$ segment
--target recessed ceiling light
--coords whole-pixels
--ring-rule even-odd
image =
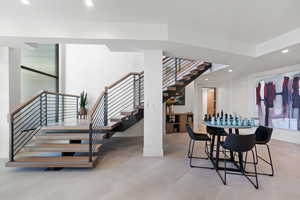
[[[30,5],[31,4],[29,0],[21,0],[21,3],[25,5]]]
[[[90,8],[93,7],[94,7],[94,3],[93,0],[84,0],[86,6]]]
[[[208,81],[208,78],[203,79],[206,81]]]
[[[228,72],[233,72],[233,70],[231,69],[229,69]]]
[[[285,49],[280,52],[284,53],[288,53],[290,51],[287,49]]]

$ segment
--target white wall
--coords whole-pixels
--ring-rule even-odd
[[[143,59],[143,53],[125,52],[110,52],[108,48],[104,45],[94,45],[72,44],[67,44],[65,48],[66,52],[65,83],[66,93],[77,94],[84,90],[88,92],[88,99],[89,107],[91,107],[97,98],[104,89],[104,87],[109,85],[118,80],[123,76],[130,72],[139,72],[143,71],[144,62]]]
[[[0,89],[1,93],[0,98],[0,158],[8,158],[9,152],[9,124],[8,120],[10,111],[12,111],[20,102],[20,67],[19,69],[20,63],[20,49],[16,49],[5,47],[0,47]]]
[[[9,125],[7,121],[7,119],[9,111],[9,48],[5,47],[0,47],[0,89],[1,93],[0,98],[0,157],[8,157],[9,141]]]
[[[290,72],[300,70],[300,65],[295,65],[274,70],[257,73],[251,74],[247,76],[237,78],[225,83],[221,83],[217,88],[217,109],[219,110],[224,109],[224,112],[228,112],[232,113],[234,112],[245,117],[257,117],[255,113],[255,87],[256,80],[266,76],[273,75],[286,72]],[[294,131],[282,129],[274,129],[273,135],[273,139],[277,139],[281,140],[300,144],[300,131]]]

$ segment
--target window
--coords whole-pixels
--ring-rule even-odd
[[[22,51],[21,64],[21,93],[22,101],[25,101],[38,93],[43,90],[51,91],[54,92],[58,92],[59,88],[59,70],[58,53],[59,45],[38,44],[36,48],[30,49],[25,49]]]

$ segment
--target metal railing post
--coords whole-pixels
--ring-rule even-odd
[[[108,90],[109,89],[105,88],[104,99],[104,126],[107,126],[108,124]]]
[[[92,162],[93,152],[93,134],[92,121],[89,126],[89,162]]]
[[[133,78],[133,109],[135,109],[136,105],[136,76],[134,73]]]
[[[175,60],[175,69],[174,73],[175,71],[174,76],[174,80],[176,83],[177,79],[177,69],[178,65],[177,67],[178,63],[178,58],[174,58]]]
[[[44,125],[42,123],[42,93],[40,96],[39,102],[40,100],[40,126]]]
[[[141,74],[139,74],[139,76],[138,81],[139,79],[138,91],[139,95],[138,93],[139,98],[138,99],[139,105],[141,105]]]
[[[64,94],[62,97],[62,113],[61,120],[64,121],[64,116],[65,118],[64,114],[65,116],[65,105]]]
[[[79,99],[77,96],[76,101],[76,119],[80,118],[79,117]]]
[[[49,94],[45,93],[45,123],[46,127],[48,124],[48,95]]]
[[[14,120],[12,115],[10,118],[10,136],[11,134],[10,143],[10,157],[9,159],[12,163],[14,160]]]
[[[55,120],[57,123],[59,120],[59,96],[60,95],[56,94],[56,106],[55,104],[56,108],[56,109],[55,117],[56,115]]]

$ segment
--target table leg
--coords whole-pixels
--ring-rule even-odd
[[[214,156],[213,158],[213,153],[215,140],[215,136],[213,133],[211,140],[210,154],[210,157],[213,162]]]
[[[239,161],[239,166],[241,171],[243,171],[244,170],[243,165],[243,154],[242,153],[238,153]],[[235,134],[239,135],[239,129],[236,128],[235,130]]]
[[[234,156],[232,151],[230,151],[230,160],[233,161],[234,161]],[[232,128],[229,128],[229,134],[232,134]]]
[[[215,167],[217,171],[219,168],[219,160],[220,146],[220,135],[217,135],[217,141],[216,156],[216,166]]]

